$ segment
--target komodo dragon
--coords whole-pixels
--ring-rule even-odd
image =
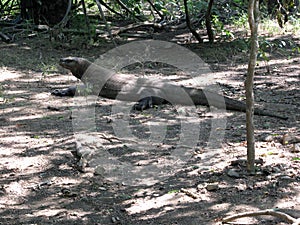
[[[159,82],[144,78],[139,78],[134,75],[124,74],[118,74],[97,65],[83,58],[73,57],[61,58],[59,64],[63,67],[71,71],[74,76],[83,81],[83,83],[87,85],[92,84],[94,92],[97,92],[97,95],[107,98],[125,101],[137,102],[134,107],[137,110],[143,110],[151,107],[154,105],[158,105],[170,103],[181,105],[197,105],[214,106],[218,108],[224,108],[226,105],[226,109],[230,110],[246,112],[246,106],[244,102],[225,97],[213,92],[200,89],[177,86],[161,80]],[[68,88],[60,90],[54,90],[51,94],[58,96],[74,96],[76,92],[76,86],[72,86]],[[274,117],[286,120],[288,118],[263,109],[254,108],[254,114],[257,115]]]

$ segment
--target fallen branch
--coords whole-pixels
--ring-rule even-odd
[[[293,225],[300,225],[300,218],[297,218],[297,219],[285,213],[276,211],[273,209],[266,209],[268,210],[263,210],[254,212],[250,212],[240,213],[230,216],[224,218],[222,221],[223,224],[226,223],[230,222],[236,219],[246,217],[252,217],[257,216],[268,215],[276,217],[281,219]]]
[[[121,33],[120,35],[121,37],[134,38],[138,38],[151,39],[152,37],[152,35],[151,34],[143,33]]]
[[[119,29],[112,32],[112,35],[115,36],[119,35],[119,34],[129,30],[138,28],[143,26],[144,27],[152,27],[158,29],[162,29],[162,25],[161,25],[158,23],[141,22],[139,23],[131,24],[127,26],[123,27],[122,27]]]
[[[187,25],[186,21],[180,23],[179,21],[177,24],[178,25],[171,25],[169,24],[173,24],[174,22],[175,21],[171,21],[164,24],[164,26],[167,26],[165,27],[170,29],[172,30],[184,29],[188,26]],[[191,18],[190,23],[192,26],[196,24],[199,24],[200,20],[201,22],[202,20],[205,16],[200,17],[202,18],[195,20],[197,19],[192,19]],[[171,26],[167,27],[168,25],[170,25]]]
[[[0,33],[0,39],[7,43],[9,43],[11,40],[11,38],[5,34],[1,32]]]
[[[182,187],[180,191],[184,193],[188,196],[194,199],[196,199],[200,197],[196,194],[187,189],[183,188]]]

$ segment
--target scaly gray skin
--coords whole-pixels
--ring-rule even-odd
[[[92,84],[92,91],[105,98],[116,99],[124,101],[134,101],[138,103],[133,107],[137,110],[143,110],[158,105],[169,103],[183,105],[197,105],[214,106],[218,108],[224,108],[226,105],[226,109],[237,111],[246,112],[246,106],[244,102],[239,101],[220,95],[216,93],[200,89],[193,88],[181,87],[165,82],[159,81],[159,82],[144,78],[138,78],[134,75],[122,74],[117,74],[111,71],[98,66],[83,58],[70,57],[60,59],[59,64],[63,67],[70,70],[74,76],[81,80],[86,84]],[[76,92],[76,86],[72,86],[62,90],[54,90],[51,94],[58,96],[74,96]],[[254,108],[254,114],[257,115],[274,117],[287,120],[288,118],[263,109]],[[156,97],[154,96],[167,96],[166,98]],[[186,96],[188,97],[177,97],[180,96]],[[101,90],[99,94],[98,90]]]

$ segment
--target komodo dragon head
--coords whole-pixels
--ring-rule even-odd
[[[75,57],[67,57],[65,58],[61,58],[59,64],[63,67],[71,71],[73,75],[79,79],[83,76],[88,67],[92,64],[91,62],[83,58]]]

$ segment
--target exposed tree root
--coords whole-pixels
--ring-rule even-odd
[[[268,210],[264,210],[253,212],[249,212],[241,213],[226,217],[222,220],[222,224],[227,223],[239,218],[248,217],[260,216],[264,215],[268,215],[276,217],[281,219],[293,225],[300,225],[300,218],[295,218],[285,213],[276,211],[273,209],[266,209]]]

